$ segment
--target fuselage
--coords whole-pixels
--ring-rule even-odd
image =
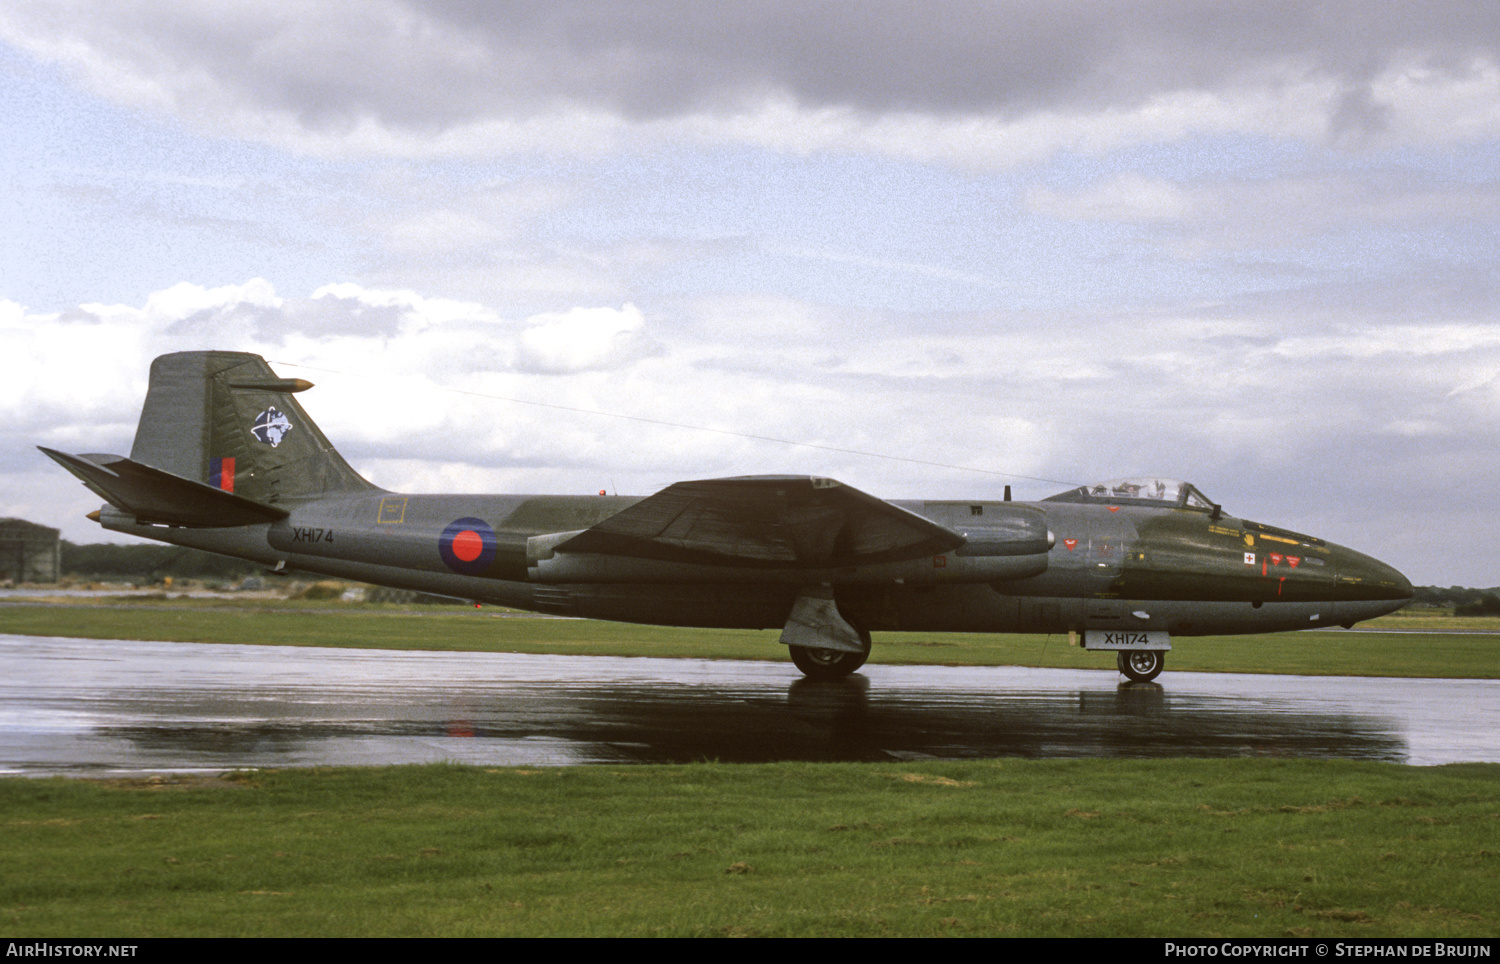
[[[1212,505],[1158,505],[1145,500],[1076,498],[1072,501],[892,501],[893,505],[964,535],[968,542],[956,550],[915,559],[846,567],[692,563],[552,552],[554,545],[640,502],[634,497],[404,495],[376,492],[285,502],[290,515],[274,523],[215,529],[141,525],[124,513],[106,508],[101,521],[110,529],[254,560],[276,570],[295,570],[545,612],[662,625],[763,629],[781,627],[798,592],[810,584],[830,585],[844,618],[861,629],[991,633],[1147,629],[1183,636],[1258,633],[1350,624],[1400,609],[1412,596],[1411,583],[1394,568],[1355,551],[1313,537],[1223,515]]]

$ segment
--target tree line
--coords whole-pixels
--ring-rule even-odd
[[[212,580],[236,580],[260,573],[264,568],[255,563],[190,548],[166,545],[77,544],[62,539],[60,546],[60,569],[64,576],[78,579],[159,582],[162,578]]]
[[[1455,586],[1445,587],[1421,586],[1414,589],[1413,606],[1451,609],[1456,616],[1500,616],[1500,588],[1480,589]]]

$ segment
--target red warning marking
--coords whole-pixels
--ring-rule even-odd
[[[1075,548],[1078,542],[1077,538],[1069,538],[1064,540],[1064,545],[1070,552]]]
[[[1302,558],[1288,555],[1285,558],[1290,567],[1295,569],[1299,564]]]
[[[1283,558],[1281,554],[1277,553],[1270,553],[1269,556],[1272,565],[1279,565]]]
[[[1108,510],[1112,513],[1117,512],[1120,508],[1117,506],[1108,506]]]
[[[454,556],[465,562],[472,562],[478,558],[483,551],[485,545],[482,538],[475,530],[465,529],[454,536],[452,543],[452,551]]]

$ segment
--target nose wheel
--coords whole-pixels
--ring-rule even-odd
[[[1133,682],[1149,682],[1155,679],[1163,670],[1165,653],[1161,651],[1151,650],[1136,650],[1132,651],[1120,651],[1117,655],[1117,664],[1120,672]]]

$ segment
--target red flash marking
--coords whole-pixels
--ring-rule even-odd
[[[1285,581],[1286,577],[1280,577],[1278,583],[1278,596],[1281,596]]]

